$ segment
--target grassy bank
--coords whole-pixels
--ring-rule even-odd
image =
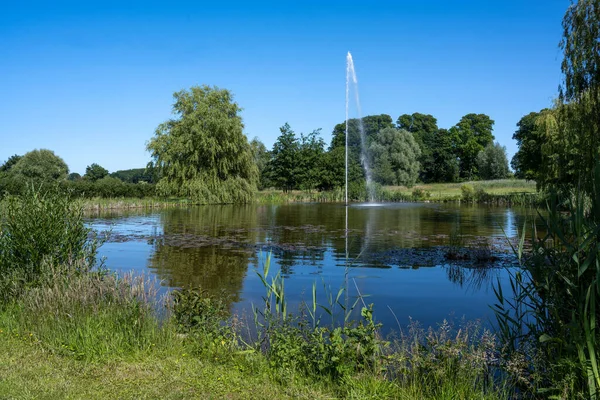
[[[536,192],[535,183],[530,181],[507,179],[491,181],[478,181],[459,183],[419,184],[411,188],[390,186],[383,187],[375,186],[375,201],[400,202],[413,202],[417,201],[438,202],[460,202],[507,205],[541,205],[546,199],[545,195]],[[81,199],[84,210],[92,212],[96,211],[130,209],[159,209],[190,206],[201,204],[192,200],[183,198],[140,197],[95,197]],[[305,191],[297,190],[286,192],[270,189],[257,192],[254,202],[261,204],[303,203],[316,202],[343,202],[346,197],[343,188],[330,191]],[[365,188],[354,185],[350,193],[351,201],[361,202],[369,200]]]
[[[512,205],[538,205],[544,202],[546,196],[537,192],[535,182],[511,179],[503,180],[452,183],[418,184],[411,188],[399,186],[375,186],[374,191],[375,201],[404,202],[426,201],[431,202],[461,202],[487,204]],[[318,202],[344,202],[345,195],[342,189],[332,191],[295,191],[285,192],[277,190],[268,190],[260,191],[257,195],[257,202],[266,204],[273,203]],[[350,200],[361,202],[369,199],[365,188],[353,188],[349,194]]]
[[[123,209],[156,209],[191,206],[197,204],[188,199],[168,198],[153,197],[147,198],[130,198],[126,197],[122,198],[107,198],[95,197],[97,198],[83,199],[82,203],[83,208],[87,211],[97,211]]]
[[[457,183],[444,183],[418,184],[411,188],[389,186],[385,189],[392,191],[397,191],[405,195],[410,196],[417,190],[422,190],[430,193],[430,200],[443,199],[456,199],[462,197],[463,191],[461,188],[466,185],[472,187],[475,191],[482,190],[491,195],[507,195],[517,193],[536,193],[536,183],[531,181],[512,179],[501,179],[503,180],[480,181],[476,181]]]
[[[171,342],[168,351],[164,348],[123,359],[117,358],[99,362],[88,362],[52,353],[34,339],[3,331],[0,335],[0,350],[2,357],[0,364],[0,398],[23,399],[58,399],[65,398],[88,399],[137,399],[144,398],[167,399],[186,399],[190,398],[207,399],[285,399],[289,398],[324,399],[334,398],[335,394],[318,385],[294,381],[285,386],[279,384],[267,373],[268,369],[261,360],[248,358],[243,360],[224,360],[191,357],[182,342]]]
[[[174,314],[161,321],[140,299],[140,287],[126,282],[105,284],[100,280],[83,277],[68,282],[78,290],[61,285],[24,294],[18,301],[4,306],[0,316],[0,398],[205,398],[262,399],[285,398],[328,399],[340,398],[359,399],[397,398],[402,399],[505,399],[511,394],[505,384],[494,379],[488,354],[493,354],[492,335],[474,344],[466,331],[452,332],[446,328],[435,331],[416,331],[402,339],[386,343],[363,329],[368,325],[357,325],[349,331],[306,328],[306,322],[299,324],[272,320],[260,342],[248,343],[240,340],[238,328],[245,328],[234,318],[225,318],[223,323],[205,321],[203,313],[212,315],[219,301],[202,299],[200,309],[190,302],[185,306],[203,310],[195,316],[203,320],[201,325],[191,326]],[[373,343],[381,343],[381,352],[369,355],[362,352]],[[67,298],[66,305],[57,302]]]

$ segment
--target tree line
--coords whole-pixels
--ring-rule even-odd
[[[57,188],[79,197],[146,197],[155,195],[155,187],[156,175],[152,169],[146,168],[122,170],[111,173],[97,163],[93,163],[87,166],[83,176],[77,173],[69,173],[69,168],[62,158],[49,149],[35,149],[23,155],[12,155],[4,164],[0,165],[0,197],[6,194],[20,194],[24,193],[28,184],[32,184],[38,187]]]
[[[386,114],[367,116],[361,119],[348,120],[349,181],[353,184],[365,181],[365,165],[370,166],[372,181],[382,185],[399,185],[411,187],[417,182],[454,182],[466,180],[507,178],[510,174],[505,148],[494,141],[493,130],[494,121],[486,114],[467,114],[454,126],[449,129],[438,128],[436,117],[428,114],[415,113],[401,115],[394,124],[392,117]],[[310,190],[330,190],[344,185],[345,175],[345,149],[346,121],[334,126],[331,143],[327,148],[319,129],[307,134],[296,135],[287,122],[280,129],[280,134],[270,151],[257,137],[249,142],[259,171],[259,189],[276,188],[286,191],[295,189]],[[364,142],[365,152],[361,151]]]
[[[270,151],[257,137],[249,142],[244,134],[239,105],[233,101],[230,91],[203,85],[175,93],[174,118],[160,125],[146,147],[153,157],[147,167],[110,173],[97,163],[88,165],[85,174],[71,173],[64,161],[50,150],[34,150],[22,156],[13,155],[0,168],[0,192],[20,193],[27,182],[58,182],[73,193],[89,197],[107,197],[155,195],[185,197],[208,203],[246,202],[251,199],[256,189],[275,188],[285,190],[330,190],[343,187],[345,183],[345,147],[346,121],[334,126],[331,144],[327,147],[320,130],[297,135],[287,123],[280,128],[280,134]],[[509,174],[505,148],[494,142],[492,130],[494,121],[486,114],[467,114],[451,129],[438,128],[436,117],[428,114],[402,114],[394,123],[391,116],[384,114],[348,120],[349,183],[356,191],[365,185],[365,165],[369,165],[373,181],[378,184],[411,186],[418,182],[456,182],[462,180],[506,178]],[[361,151],[363,140],[366,151]]]

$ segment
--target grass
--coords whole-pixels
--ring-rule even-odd
[[[537,205],[542,203],[545,197],[537,192],[535,182],[515,179],[504,179],[502,180],[480,181],[450,183],[418,184],[410,188],[402,186],[376,186],[376,200],[394,202],[424,201],[433,202],[456,202],[466,200],[463,188],[471,189],[472,195],[466,201],[490,204],[528,205]],[[321,192],[317,191],[302,191],[298,190],[287,192],[271,189],[262,191],[257,194],[257,202],[262,203],[334,202],[344,202],[344,191],[340,189],[332,191]],[[356,192],[350,196],[352,201],[366,201],[366,194],[361,195]]]
[[[462,194],[461,189],[462,185],[471,185],[475,190],[482,189],[487,193],[493,195],[499,195],[517,193],[536,193],[536,183],[531,181],[512,179],[501,179],[503,180],[479,181],[475,181],[456,183],[446,183],[418,184],[411,188],[400,186],[386,186],[386,190],[398,191],[406,195],[411,195],[414,190],[419,188],[430,193],[430,200],[434,201],[437,199],[460,199]]]
[[[330,342],[328,331],[318,327],[306,329],[306,324],[269,327],[269,349],[263,351],[259,345],[245,343],[237,333],[246,329],[236,318],[225,318],[221,324],[205,319],[218,314],[219,305],[198,290],[177,296],[178,307],[168,301],[172,314],[161,318],[156,304],[151,304],[152,290],[147,281],[126,277],[120,280],[111,275],[93,273],[70,277],[58,276],[53,284],[29,290],[13,301],[1,305],[0,313],[0,398],[165,398],[169,399],[198,398],[264,399],[279,398],[331,399],[338,398],[361,399],[375,398],[422,399],[505,399],[509,391],[489,380],[487,354],[493,353],[493,337],[488,334],[481,336],[467,327],[453,334],[447,323],[438,330],[422,330],[416,326],[406,335],[389,342],[384,352],[369,355],[376,363],[348,369],[354,360],[364,359],[364,353],[353,352],[372,343],[375,325],[365,331],[362,324],[349,329],[347,336],[331,331],[336,338]],[[298,343],[301,338],[297,332],[320,340],[305,345],[321,344],[307,354],[314,358],[309,363],[325,364],[324,373],[319,374],[298,364]],[[326,373],[328,364],[343,367],[343,373],[334,376]],[[324,345],[331,357],[320,357]],[[333,360],[337,355],[345,357],[340,365]]]
[[[184,207],[197,204],[188,199],[178,198],[161,198],[157,197],[153,198],[106,198],[96,197],[82,200],[84,210],[89,211],[94,211],[118,209],[156,209],[176,207]]]
[[[171,335],[169,341],[125,356],[117,356],[95,361],[83,360],[73,356],[52,351],[32,333],[22,332],[0,328],[0,351],[3,356],[0,365],[0,398],[30,399],[81,398],[150,398],[181,399],[186,398],[213,399],[271,399],[275,398],[316,399],[379,399],[383,398],[418,399],[505,399],[507,393],[502,391],[482,393],[477,382],[464,379],[454,370],[456,366],[453,362],[436,363],[435,355],[425,348],[420,351],[419,362],[424,374],[395,379],[369,372],[347,376],[338,383],[315,376],[306,376],[298,372],[276,368],[259,352],[229,352],[198,355],[184,336]],[[395,360],[399,364],[407,362],[406,353],[399,353]],[[438,347],[453,348],[447,342],[439,342]]]
[[[475,202],[509,204],[541,204],[543,197],[537,194],[535,182],[515,179],[504,179],[500,180],[450,183],[418,184],[411,188],[400,186],[378,186],[377,192],[378,200],[394,202],[421,201],[439,202],[458,201],[464,200],[461,188],[465,185],[472,187],[474,192],[485,193],[485,198],[476,200]],[[84,209],[88,211],[116,210],[121,209],[157,209],[177,207],[184,207],[201,204],[190,199],[182,198],[171,198],[151,197],[143,198],[125,197],[109,198],[96,197],[82,200]],[[343,202],[345,198],[343,187],[329,191],[316,191],[295,190],[287,192],[273,189],[268,189],[257,192],[254,201],[260,204],[300,203],[319,202]],[[356,197],[353,201],[364,201],[356,190],[349,195]]]
[[[258,360],[247,359],[226,361],[199,359],[188,356],[182,343],[172,343],[168,352],[160,349],[136,358],[90,363],[50,353],[30,339],[3,332],[0,336],[0,352],[3,356],[0,365],[0,398],[29,399],[57,399],[61,398],[104,399],[116,398],[123,399],[267,399],[282,398],[329,399],[335,397],[317,385],[291,382],[285,386],[280,385],[269,376],[267,368]]]

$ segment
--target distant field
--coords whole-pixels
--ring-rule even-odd
[[[418,184],[411,188],[400,186],[386,186],[385,189],[392,191],[398,191],[406,195],[411,195],[415,189],[419,188],[429,192],[431,194],[431,198],[442,197],[442,198],[459,197],[462,195],[461,186],[465,185],[470,185],[476,190],[480,188],[489,194],[533,193],[536,192],[536,183],[532,181],[509,179],[502,179],[504,180],[475,181],[456,183],[445,183],[423,184]]]

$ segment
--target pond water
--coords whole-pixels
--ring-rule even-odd
[[[328,295],[335,297],[341,287],[347,288],[339,302],[352,305],[360,294],[366,304],[374,303],[375,317],[389,330],[407,326],[411,318],[426,326],[434,326],[446,319],[479,319],[486,325],[493,324],[494,317],[489,307],[495,300],[492,284],[508,285],[508,272],[516,262],[506,239],[514,240],[527,215],[526,210],[514,208],[415,203],[393,203],[376,205],[309,204],[204,206],[146,212],[127,211],[90,215],[89,224],[98,231],[110,230],[109,240],[99,249],[108,268],[120,272],[149,273],[160,280],[164,292],[174,287],[199,286],[211,293],[226,298],[233,313],[251,313],[251,307],[262,303],[265,289],[257,273],[262,272],[266,259],[270,254],[270,276],[282,272],[289,311],[297,310],[302,301],[312,303],[312,286],[316,282],[319,304],[329,306]],[[459,256],[447,257],[458,249]]]

